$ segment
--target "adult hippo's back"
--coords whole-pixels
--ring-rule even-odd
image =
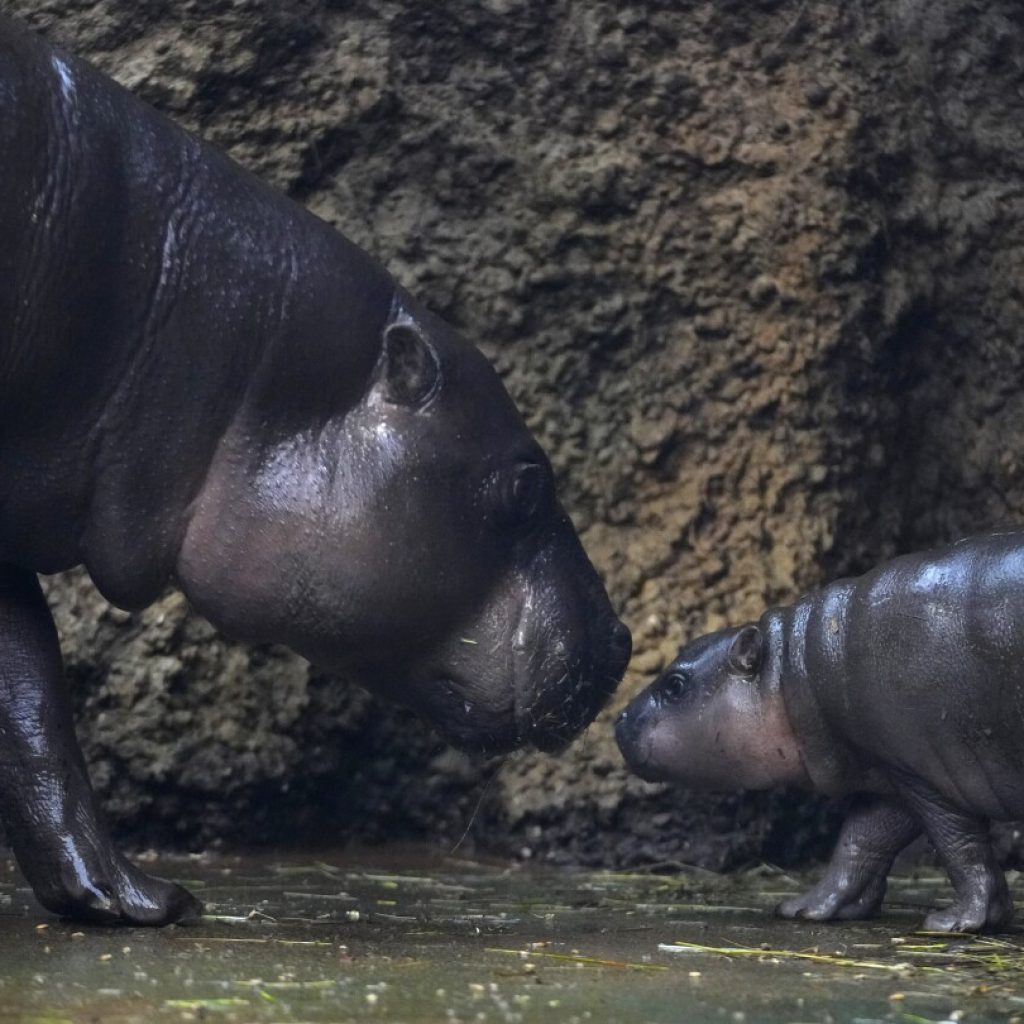
[[[21,866],[43,904],[58,912],[95,920],[166,923],[196,909],[188,893],[139,872],[115,852],[98,818],[69,713],[56,637],[36,576],[83,564],[106,597],[123,607],[143,607],[174,582],[211,621],[236,637],[279,642],[422,713],[455,743],[497,751],[528,742],[556,749],[589,722],[619,681],[630,642],[554,493],[551,469],[487,361],[449,327],[418,305],[374,260],[326,225],[90,68],[0,19],[0,594],[0,807]]]

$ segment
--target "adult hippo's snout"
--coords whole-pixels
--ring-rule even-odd
[[[498,755],[528,744],[547,753],[557,753],[572,741],[595,717],[615,690],[629,660],[631,645],[629,630],[617,619],[600,627],[606,638],[605,648],[595,655],[574,657],[558,645],[549,654],[540,645],[513,651],[507,662],[510,675],[487,666],[474,673],[438,676],[430,706],[414,703],[416,710],[431,721],[447,740],[463,749]],[[536,669],[537,662],[549,663]]]
[[[557,507],[556,527],[540,549],[507,574],[480,605],[472,619],[456,628],[450,638],[436,648],[425,674],[435,682],[409,687],[401,698],[431,722],[452,743],[464,749],[500,754],[528,743],[546,752],[558,752],[589,724],[611,696],[622,677],[631,654],[631,633],[614,613],[597,574],[587,558],[565,514]]]
[[[594,608],[594,614],[567,625],[566,616],[550,615],[542,608],[527,610],[517,634],[517,643],[522,645],[525,656],[526,672],[516,678],[516,716],[522,738],[545,752],[557,752],[569,743],[598,713],[615,690],[631,656],[632,642],[629,630],[611,611]],[[592,600],[581,604],[584,609],[599,602]]]

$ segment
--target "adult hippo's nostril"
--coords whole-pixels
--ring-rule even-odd
[[[617,621],[610,631],[608,646],[609,674],[617,681],[621,678],[629,662],[632,651],[632,640],[630,631],[622,622]]]

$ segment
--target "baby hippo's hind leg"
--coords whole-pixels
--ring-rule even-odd
[[[898,790],[918,818],[945,866],[953,886],[955,897],[951,907],[928,915],[924,923],[925,931],[972,932],[1003,929],[1012,917],[1013,905],[1003,873],[996,862],[986,819],[965,814],[917,778],[907,776],[895,779]]]
[[[862,919],[876,914],[885,895],[887,876],[896,855],[920,833],[921,825],[898,802],[879,797],[856,797],[845,820],[838,843],[823,878],[808,891],[783,901],[776,910],[779,915],[789,918],[799,917],[822,921],[836,919]]]
[[[83,759],[75,736],[56,632],[35,573],[0,564],[0,809],[17,861],[40,902],[53,912],[92,923],[162,925],[202,911],[199,903],[180,886],[148,876],[125,860],[115,849],[99,817]]]

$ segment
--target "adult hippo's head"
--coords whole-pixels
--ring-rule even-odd
[[[552,469],[487,360],[455,332],[399,290],[375,339],[371,368],[357,391],[312,422],[243,410],[222,442],[192,511],[178,563],[179,582],[200,611],[233,636],[285,643],[311,660],[416,710],[461,748],[503,752],[528,741],[545,750],[558,749],[589,723],[618,684],[630,655],[630,640],[555,493]]]

